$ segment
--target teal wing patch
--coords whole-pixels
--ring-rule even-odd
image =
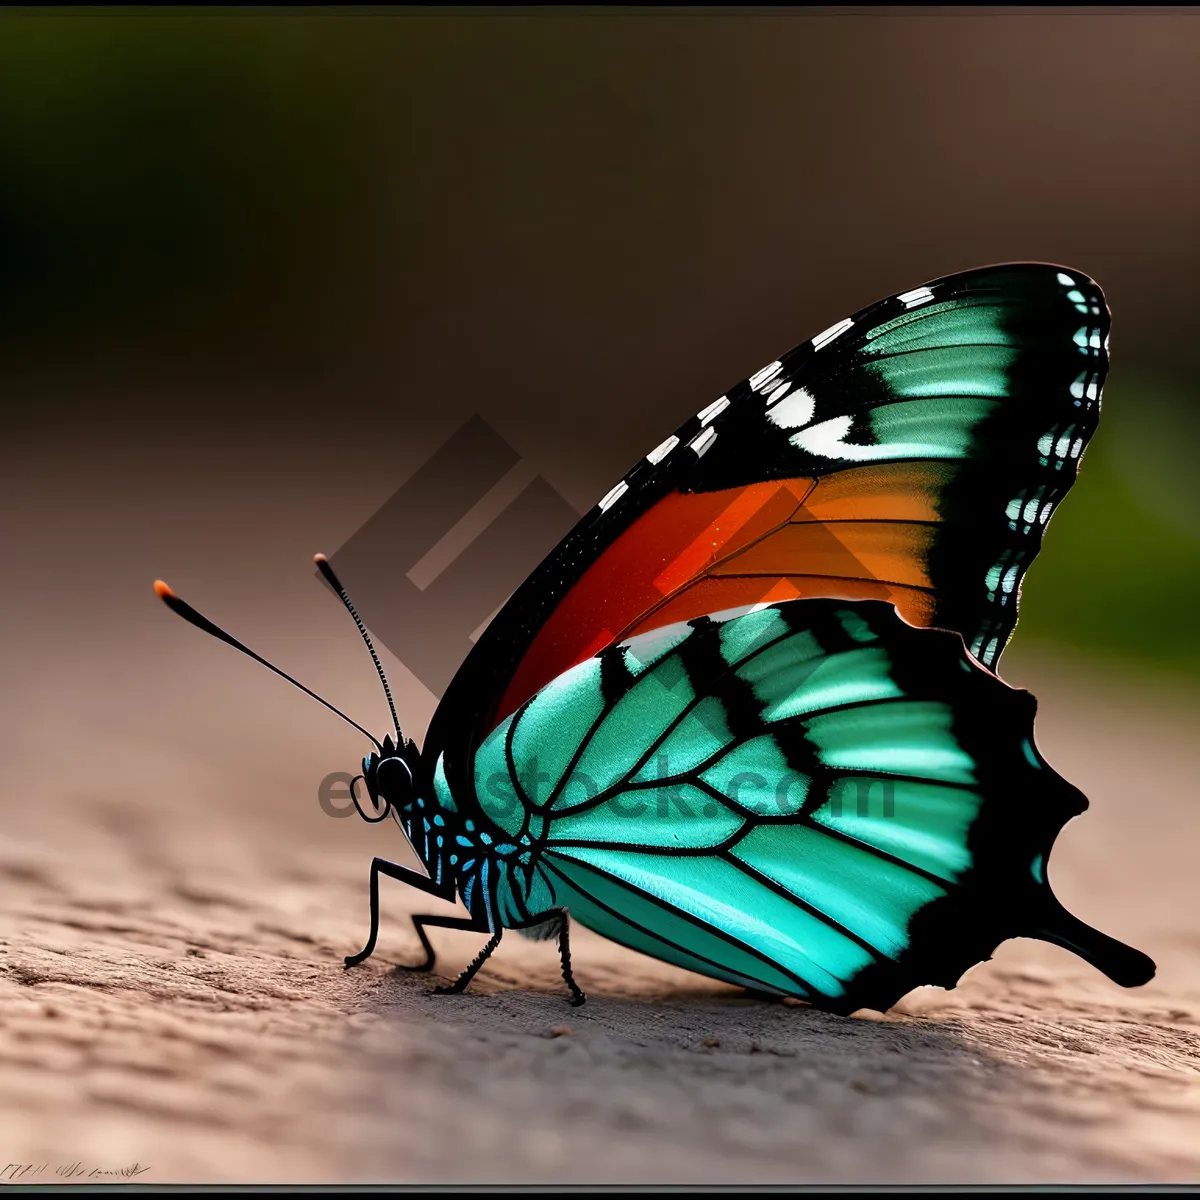
[[[1033,745],[1034,701],[971,661],[958,634],[911,628],[887,604],[813,599],[706,617],[627,641],[565,673],[496,727],[475,755],[475,784],[483,811],[512,842],[512,857],[496,884],[497,904],[509,924],[562,904],[583,924],[616,941],[714,978],[803,999],[839,1011],[888,1007],[915,985],[952,984],[1007,936],[1037,936],[1068,946],[1120,981],[1142,982],[1150,961],[1068,916],[1045,883],[1044,862],[1063,823],[1086,807],[1085,798],[1051,769]]]

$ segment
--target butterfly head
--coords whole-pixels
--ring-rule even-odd
[[[362,781],[372,806],[372,811],[365,810],[352,785],[352,794],[356,808],[365,821],[373,822],[382,820],[393,810],[401,819],[410,812],[417,795],[416,783],[419,754],[413,741],[397,743],[388,735],[382,740],[380,751],[371,751],[362,760]]]

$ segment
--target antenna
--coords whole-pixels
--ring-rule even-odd
[[[232,646],[277,674],[323,705],[366,736],[382,754],[383,746],[367,730],[320,696],[252,650],[213,623],[177,596],[163,580],[155,580],[154,585],[155,592],[173,612],[203,631]]]
[[[386,696],[395,729],[398,748],[403,748],[404,741],[391,691],[382,665],[363,622],[325,555],[319,553],[314,556],[314,562],[326,580],[337,593],[355,622],[375,665]]]

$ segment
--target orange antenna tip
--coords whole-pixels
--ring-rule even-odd
[[[323,563],[328,561],[326,556],[322,553],[318,553],[313,556],[313,561],[318,564]]]
[[[161,580],[154,580],[154,587],[155,592],[161,599],[174,598],[174,593],[168,584]]]

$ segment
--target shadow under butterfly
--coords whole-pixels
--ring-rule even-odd
[[[1156,969],[1149,957],[1085,925],[1060,906],[1047,881],[1047,860],[1058,832],[1088,801],[1048,765],[1033,741],[1034,700],[993,673],[1016,622],[1021,581],[1095,431],[1107,362],[1109,316],[1100,288],[1077,270],[1022,262],[949,276],[868,307],[790,351],[707,406],[649,453],[560,542],[492,620],[452,680],[420,749],[402,734],[383,669],[351,601],[322,555],[315,560],[354,618],[384,684],[395,730],[380,740],[196,612],[159,580],[155,590],[175,612],[294,682],[371,739],[353,801],[364,820],[396,820],[428,874],[376,858],[370,866],[370,936],[347,968],[375,950],[381,875],[466,907],[469,917],[414,916],[428,971],[435,965],[428,927],[474,930],[490,939],[459,979],[437,992],[462,992],[508,930],[557,941],[572,1004],[584,1002],[569,960],[569,917],[617,942],[710,977],[840,1013],[887,1008],[917,985],[950,986],[1009,937],[1036,937],[1070,949],[1124,987],[1146,983]]]

